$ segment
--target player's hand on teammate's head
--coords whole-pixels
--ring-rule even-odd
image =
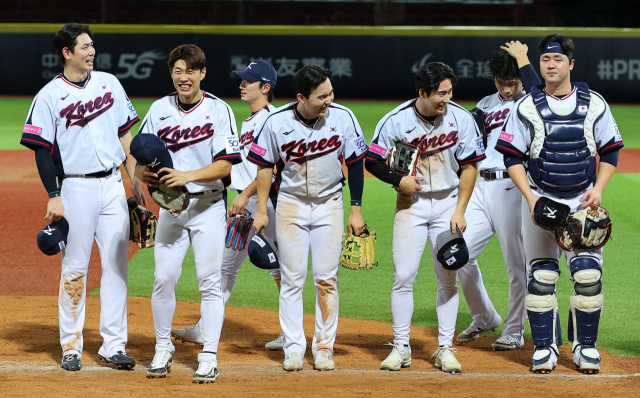
[[[47,212],[44,218],[49,221],[59,221],[63,217],[64,213],[64,207],[62,203],[61,197],[57,196],[59,197],[50,198],[47,204]]]
[[[499,47],[506,51],[510,55],[516,59],[520,56],[526,56],[528,51],[528,46],[525,44],[517,40],[511,41],[506,43],[502,46]]]
[[[423,180],[423,177],[413,176],[404,176],[401,180],[398,189],[399,191],[407,194],[411,194],[417,192],[419,192],[423,189],[419,182]]]

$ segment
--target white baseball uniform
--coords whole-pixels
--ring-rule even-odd
[[[189,183],[185,186],[192,195],[189,207],[177,217],[164,209],[160,210],[155,247],[155,282],[151,301],[156,334],[157,344],[171,344],[171,327],[176,305],[175,290],[181,273],[183,261],[190,244],[193,248],[196,271],[201,297],[201,310],[204,338],[204,352],[217,352],[224,315],[224,304],[221,285],[221,272],[225,235],[226,207],[225,202],[228,177],[209,183]],[[225,160],[233,164],[241,161],[239,146],[234,115],[229,105],[209,93],[203,92],[203,96],[199,103],[187,111],[180,109],[177,92],[154,102],[142,123],[140,133],[155,134],[166,143],[175,169],[183,172],[201,169],[216,161]]]
[[[279,311],[281,326],[286,338],[285,356],[292,352],[305,353],[306,341],[303,328],[303,310],[302,291],[307,273],[308,255],[311,250],[313,279],[316,287],[315,330],[312,345],[313,355],[319,350],[327,350],[332,354],[337,330],[339,307],[337,278],[344,223],[342,188],[345,179],[342,173],[342,160],[348,165],[363,159],[366,152],[366,144],[358,121],[349,109],[335,103],[329,105],[325,116],[318,119],[314,125],[308,125],[298,118],[294,102],[277,109],[267,120],[257,135],[248,158],[256,164],[269,167],[279,164],[277,178],[282,178],[276,212],[276,234],[279,247],[279,259],[282,273]]]
[[[465,213],[467,228],[463,235],[469,249],[469,262],[457,272],[471,314],[476,326],[482,329],[490,328],[498,323],[500,318],[487,294],[477,260],[491,238],[496,234],[501,246],[509,280],[509,311],[504,323],[502,335],[515,337],[519,342],[523,335],[525,315],[524,300],[526,293],[526,270],[521,228],[522,224],[520,211],[522,200],[522,195],[506,172],[502,154],[496,151],[495,146],[503,126],[516,101],[524,95],[524,91],[514,100],[506,100],[498,93],[485,97],[476,106],[485,113],[485,126],[487,133],[486,159],[480,163],[479,168],[481,175],[476,184]],[[489,180],[482,177],[484,171],[490,171]]]
[[[391,295],[391,310],[395,344],[409,344],[410,325],[414,308],[413,286],[427,239],[431,245],[434,269],[438,286],[436,309],[438,318],[439,345],[452,345],[459,302],[456,278],[457,272],[445,270],[436,259],[436,236],[442,232],[450,229],[450,221],[456,207],[459,181],[457,173],[461,165],[479,161],[485,158],[483,144],[474,120],[470,113],[454,102],[449,103],[444,112],[431,123],[416,111],[415,98],[402,104],[383,117],[377,125],[367,156],[367,162],[381,162],[387,159],[395,141],[401,141],[417,145],[419,149],[416,171],[417,176],[423,177],[421,192],[413,194],[398,193],[393,233],[394,280]]]
[[[59,311],[60,339],[63,355],[75,354],[82,357],[86,291],[86,277],[94,237],[100,250],[102,269],[100,297],[103,304],[101,308],[100,327],[103,343],[99,350],[100,355],[106,358],[126,349],[127,337],[127,260],[129,229],[128,207],[119,167],[127,159],[118,136],[127,132],[139,119],[129,99],[117,78],[111,74],[92,71],[83,84],[73,84],[61,74],[48,83],[34,98],[24,128],[21,144],[33,149],[43,147],[51,150],[58,180],[65,175],[60,194],[64,208],[64,216],[69,224],[68,242],[62,253],[61,279],[58,303]],[[93,178],[92,173],[110,174],[100,178]]]

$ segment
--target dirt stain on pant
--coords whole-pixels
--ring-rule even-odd
[[[68,296],[72,301],[74,305],[78,305],[84,293],[85,284],[84,280],[85,274],[80,274],[72,278],[65,276],[64,279],[63,287]]]
[[[80,332],[75,332],[73,337],[71,337],[71,341],[68,342],[64,344],[62,348],[63,352],[63,355],[66,355],[66,353],[72,350],[79,350],[81,339],[82,341],[82,333]]]
[[[320,343],[324,338],[328,339],[326,335],[326,331],[331,326],[327,323],[333,322],[337,314],[337,292],[334,281],[320,281],[316,283],[318,294],[319,305],[322,313],[322,318],[323,330],[318,333],[316,341],[316,350],[328,350],[330,349],[329,345]]]

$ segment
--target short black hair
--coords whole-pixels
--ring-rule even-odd
[[[452,69],[447,65],[441,62],[432,62],[423,65],[419,68],[415,76],[416,90],[419,94],[420,89],[424,90],[429,96],[433,90],[437,90],[440,84],[445,80],[450,80],[452,85],[457,84],[457,78]]]
[[[74,53],[74,48],[77,44],[77,37],[84,33],[85,33],[93,40],[92,32],[87,24],[70,23],[65,25],[54,35],[53,43],[60,63],[64,68],[65,64],[65,59],[61,51],[66,47],[72,53]]]
[[[520,74],[517,61],[503,49],[498,49],[490,60],[487,67],[492,76],[496,79],[502,81],[507,81],[516,79],[520,79]]]
[[[543,38],[540,42],[538,46],[539,53],[542,53],[547,43],[551,42],[555,42],[559,43],[561,47],[563,52],[568,56],[569,60],[573,59],[573,53],[575,49],[575,46],[571,38],[556,33],[556,34],[549,35]]]
[[[271,85],[268,94],[268,102],[271,103],[274,99],[274,91],[272,86]],[[269,84],[262,81],[259,81],[260,84],[259,85],[260,88],[264,87],[264,85]]]
[[[328,79],[332,82],[332,73],[330,69],[327,69],[317,65],[310,64],[303,67],[297,72],[294,78],[294,87],[296,94],[300,94],[309,99],[311,92]]]

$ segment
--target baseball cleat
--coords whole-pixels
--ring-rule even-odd
[[[508,351],[520,348],[524,345],[524,341],[522,337],[518,338],[508,335],[504,335],[499,338],[492,343],[493,350],[500,351]]]
[[[155,350],[155,354],[153,359],[147,370],[147,378],[164,378],[170,372],[170,368],[173,362],[172,355],[176,348],[169,344],[156,344]]]
[[[461,365],[455,356],[457,355],[457,349],[446,345],[438,348],[437,350],[431,357],[432,359],[435,355],[435,367],[447,373],[453,374],[457,373],[461,373]]]
[[[472,340],[477,341],[482,333],[489,331],[495,331],[502,323],[502,319],[498,314],[497,318],[497,322],[495,322],[490,326],[485,328],[477,326],[474,320],[467,329],[466,329],[456,337],[457,341],[466,343]]]
[[[549,374],[557,365],[558,356],[559,355],[555,344],[547,347],[536,347],[532,360],[532,372],[539,374]]]
[[[116,365],[118,369],[125,370],[130,370],[134,368],[136,363],[134,359],[126,355],[125,351],[118,351],[117,353],[109,357],[105,357],[99,354],[99,358],[104,361],[112,364]]]
[[[202,345],[204,345],[204,336],[201,328],[196,325],[192,325],[182,329],[171,329],[171,334],[174,339],[183,343],[192,343]]]
[[[217,358],[216,354],[206,353],[202,353],[198,355],[199,366],[193,377],[193,384],[205,384],[214,382],[219,376],[219,373],[217,367]]]
[[[296,352],[292,352],[286,355],[285,359],[283,363],[283,369],[287,371],[299,371],[303,369],[303,354]]]
[[[380,370],[394,371],[398,371],[402,368],[410,367],[411,363],[411,349],[409,345],[399,344],[393,344],[389,343],[385,345],[393,346],[392,351],[385,360],[381,363]]]
[[[317,351],[314,360],[314,370],[325,371],[335,370],[335,363],[331,353],[325,350]]]
[[[60,365],[61,368],[66,370],[69,371],[76,371],[80,370],[82,366],[81,363],[80,359],[77,354],[67,354],[69,355],[64,355]]]
[[[600,366],[601,358],[597,350],[594,345],[586,345],[576,344],[573,350],[574,354],[574,362],[577,367],[580,368],[580,371],[585,374],[597,374],[600,370]]]
[[[286,337],[285,339],[284,333],[281,333],[276,339],[264,345],[266,346],[264,347],[271,351],[274,351],[283,350],[284,346],[286,342]]]

